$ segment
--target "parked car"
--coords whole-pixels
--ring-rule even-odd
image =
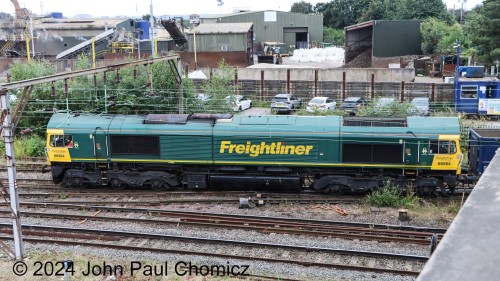
[[[340,107],[340,109],[344,111],[349,113],[351,115],[356,115],[356,114],[360,107],[366,105],[368,102],[364,98],[360,97],[347,97],[343,102]]]
[[[409,110],[409,115],[422,115],[426,116],[429,115],[430,102],[429,98],[425,97],[415,97],[411,102],[412,106]]]
[[[327,97],[315,97],[307,104],[306,109],[307,112],[321,111],[334,110],[336,106],[336,102],[333,98]]]
[[[379,110],[385,107],[386,106],[390,105],[391,103],[395,102],[395,98],[389,97],[381,97],[376,100],[375,108],[376,110],[379,109]]]
[[[302,103],[301,99],[291,94],[278,94],[272,99],[271,104],[271,111],[274,112],[290,112],[292,111],[300,108]]]
[[[249,99],[241,95],[234,95],[232,96],[227,96],[225,99],[226,103],[230,104],[232,107],[234,111],[240,111],[251,108],[252,106],[252,101]]]
[[[382,97],[374,100],[375,104],[374,105],[374,113],[377,115],[383,115],[388,114],[394,110],[389,107],[395,102],[396,102],[395,98],[389,97]]]

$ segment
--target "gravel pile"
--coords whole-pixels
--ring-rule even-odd
[[[346,64],[341,67],[345,68],[366,68],[371,67],[372,52],[371,48],[364,51]]]

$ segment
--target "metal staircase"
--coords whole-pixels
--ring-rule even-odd
[[[7,56],[7,51],[11,49],[14,46],[15,42],[15,41],[10,38],[9,38],[5,44],[4,44],[0,50],[0,54],[3,56]]]

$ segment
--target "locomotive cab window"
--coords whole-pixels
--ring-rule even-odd
[[[430,141],[429,144],[429,154],[452,154],[456,153],[456,145],[454,141],[449,141],[445,140],[447,141]]]
[[[72,135],[51,135],[50,138],[50,146],[53,147],[67,147],[72,148],[73,146],[73,144]]]

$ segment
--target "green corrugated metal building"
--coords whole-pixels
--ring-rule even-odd
[[[250,22],[244,22],[240,23],[233,23],[229,24],[223,23],[203,23],[188,32],[187,33],[189,52],[194,52],[195,50],[198,52],[224,52],[241,51],[246,52],[251,51],[252,46],[251,42],[253,34],[252,23]],[[196,41],[196,50],[195,47],[195,39]]]
[[[368,49],[372,49],[372,57],[390,57],[410,55],[417,55],[421,54],[421,43],[420,20],[374,20],[353,25],[345,28],[345,64],[353,59],[358,55]]]
[[[286,51],[291,51],[297,48],[306,48],[310,47],[312,43],[317,42],[318,43],[323,41],[323,15],[313,15],[276,11],[252,11],[221,15],[208,18],[202,18],[201,23],[240,23],[249,22],[253,23],[253,43],[266,42],[284,42],[286,46]]]

